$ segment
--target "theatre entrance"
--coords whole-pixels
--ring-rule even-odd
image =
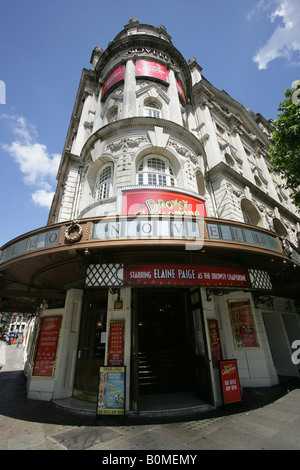
[[[99,383],[99,367],[104,365],[105,353],[105,344],[107,317],[107,301],[108,293],[107,289],[97,289],[97,290],[85,293],[83,297],[80,332],[78,348],[75,375],[73,395],[79,399],[96,403]]]
[[[199,303],[193,307],[191,300],[191,293],[189,289],[175,288],[136,288],[133,293],[133,345],[132,383],[132,392],[133,408],[137,411],[141,410],[146,398],[165,395],[171,398],[176,395],[190,397],[194,400],[198,399],[210,401],[210,387],[205,350],[204,339],[201,322],[197,320],[197,328],[194,321],[195,317],[193,309],[199,309]],[[203,344],[199,346],[197,339]]]

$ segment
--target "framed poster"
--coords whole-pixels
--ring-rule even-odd
[[[97,415],[124,415],[125,411],[125,366],[119,367],[113,367],[103,366],[100,367],[98,396],[97,403]]]
[[[34,362],[33,372],[32,375],[42,377],[52,378],[54,374],[54,368],[56,357],[57,346],[60,327],[61,321],[61,316],[50,316],[42,318],[41,323],[41,327],[39,335],[38,344]]]
[[[249,299],[240,300],[228,301],[231,323],[232,327],[235,346],[236,349],[244,349],[259,348],[259,343],[257,338],[253,316],[250,301]]]
[[[124,321],[110,321],[109,338],[108,362],[108,366],[122,366],[124,358],[123,359],[124,351]]]
[[[235,358],[231,360],[222,360],[219,364],[222,389],[223,399],[224,404],[228,404],[242,401],[241,400],[241,396],[239,378],[238,373],[237,362]]]
[[[218,366],[219,362],[222,358],[220,340],[218,325],[218,324],[217,320],[208,320],[209,333],[210,337],[210,343],[211,347],[212,357],[213,366],[216,367]]]

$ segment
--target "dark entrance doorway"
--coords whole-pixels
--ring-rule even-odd
[[[138,355],[138,383],[140,395],[184,392],[196,390],[194,354],[194,335],[192,321],[188,305],[189,297],[187,291],[180,289],[152,289],[137,289],[137,312],[136,319]]]
[[[97,394],[99,383],[99,367],[104,365],[105,351],[105,340],[107,312],[107,301],[108,293],[107,289],[98,289],[100,290],[85,293],[83,297],[83,301],[80,332],[76,365],[73,395],[79,399],[96,403],[97,399]]]

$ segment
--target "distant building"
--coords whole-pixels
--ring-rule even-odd
[[[40,332],[33,328],[25,350],[28,398],[54,400],[72,397],[96,403],[99,384],[99,366],[126,366],[125,412],[138,413],[151,406],[151,397],[171,394],[168,407],[172,409],[177,394],[184,394],[187,406],[222,404],[219,359],[236,359],[241,387],[275,386],[283,377],[299,376],[299,367],[291,361],[293,340],[300,339],[299,315],[300,257],[297,235],[300,229],[298,212],[291,202],[289,189],[280,188],[281,178],[273,172],[268,153],[273,125],[260,115],[248,110],[224,91],[220,91],[205,78],[195,57],[186,61],[173,44],[165,28],[141,24],[134,17],[105,49],[96,46],[91,57],[91,69],[83,69],[57,177],[58,182],[47,225],[7,243],[2,248],[0,287],[0,309],[39,313]]]
[[[21,313],[21,314],[17,313],[13,313],[10,317],[9,321],[7,324],[7,329],[6,334],[7,340],[11,342],[12,343],[16,343],[19,336],[23,339],[23,337],[27,322],[27,317]]]

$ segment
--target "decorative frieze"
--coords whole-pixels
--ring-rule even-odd
[[[106,144],[106,149],[108,149],[112,152],[117,152],[121,150],[126,151],[129,149],[137,148],[141,143],[146,142],[147,142],[147,138],[143,136],[139,136],[141,137],[128,138],[124,138],[117,141],[114,141]]]

